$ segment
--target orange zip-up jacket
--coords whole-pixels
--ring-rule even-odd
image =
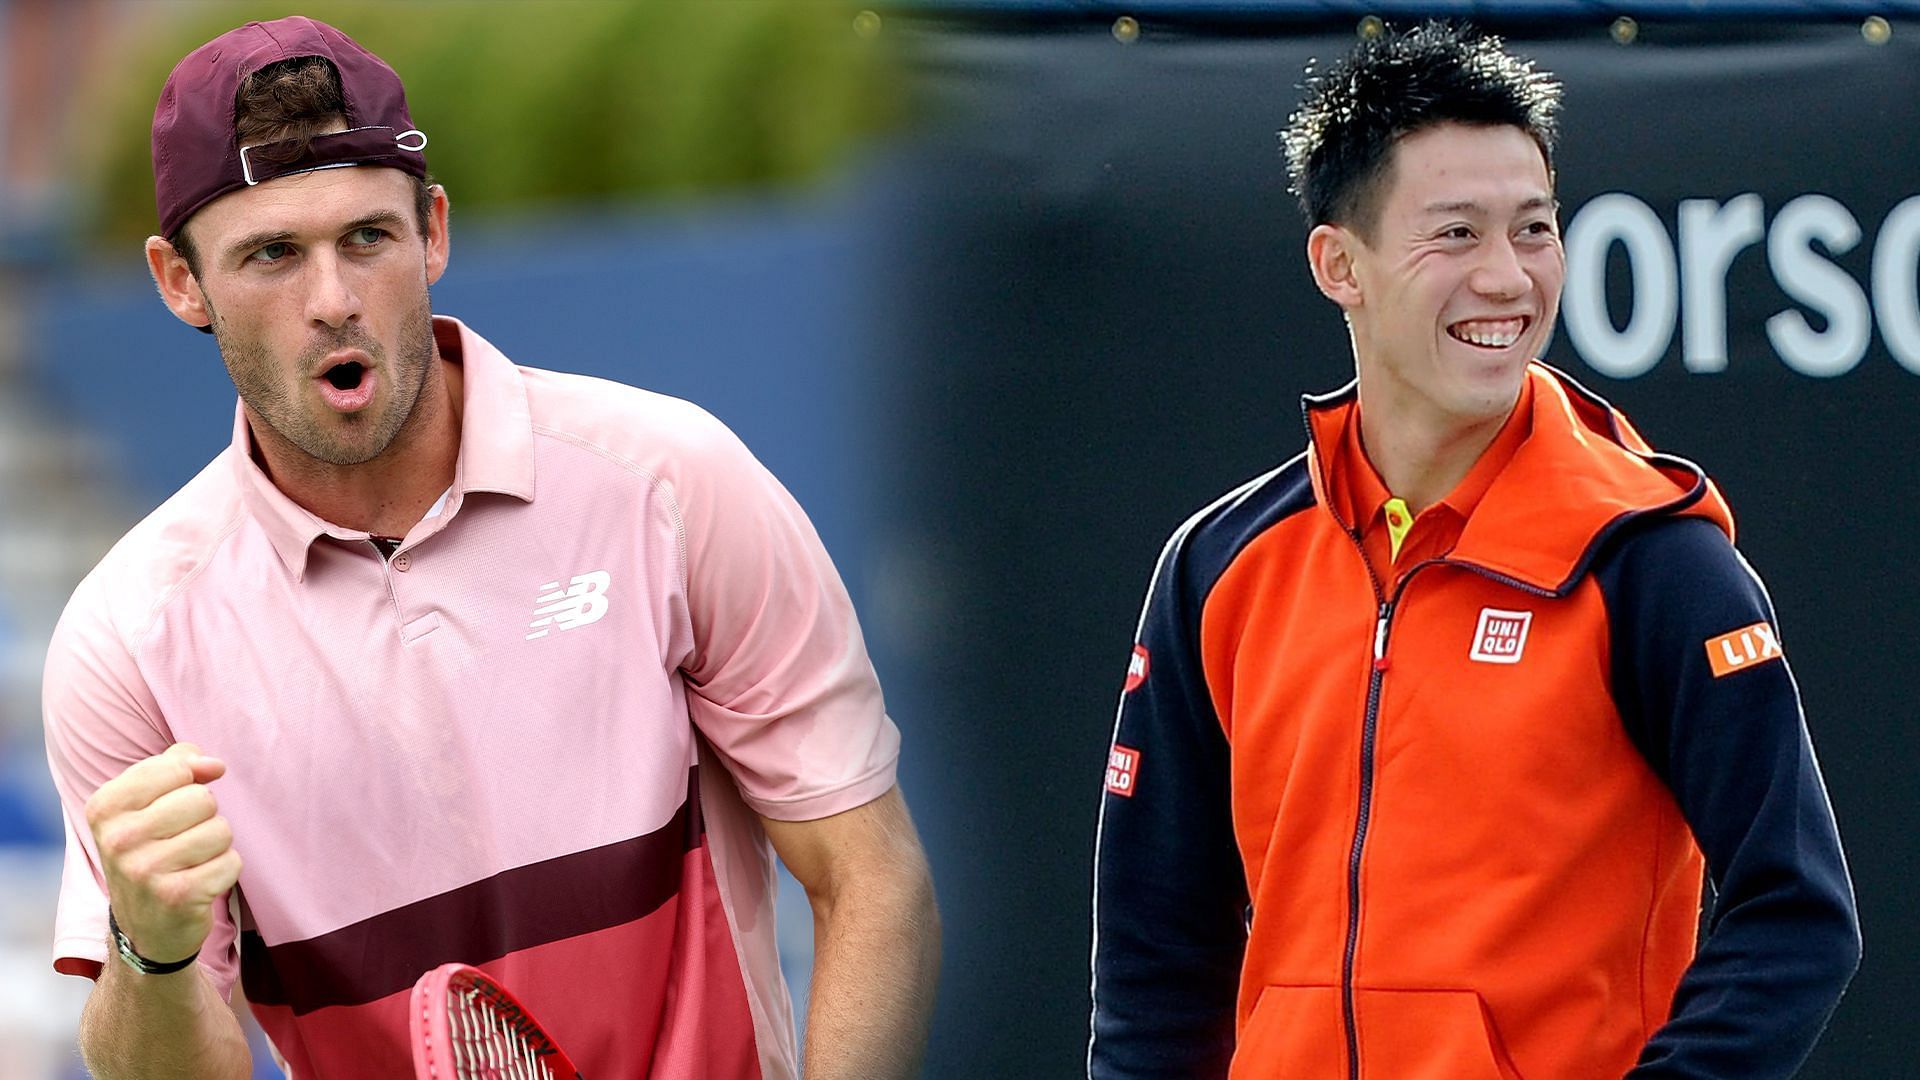
[[[1355,402],[1353,389],[1307,401],[1308,452],[1200,512],[1169,541],[1148,596],[1109,755],[1097,856],[1091,1076],[1439,1080],[1789,1076],[1806,1056],[1858,962],[1858,930],[1844,860],[1766,593],[1733,548],[1727,506],[1696,466],[1654,453],[1618,412],[1555,371],[1534,365],[1522,403],[1530,429],[1478,498],[1450,550],[1391,567],[1372,567],[1325,474]],[[1717,892],[1699,953],[1703,868]]]

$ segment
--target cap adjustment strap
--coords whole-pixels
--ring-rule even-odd
[[[366,126],[343,131],[312,136],[302,148],[300,139],[287,139],[241,147],[239,153],[243,179],[248,187],[277,177],[323,169],[376,163],[399,156],[401,152],[420,154],[428,143],[426,134],[416,128],[396,133],[392,126]]]

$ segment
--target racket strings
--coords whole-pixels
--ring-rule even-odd
[[[495,1002],[473,986],[456,989],[449,997],[448,1026],[456,1074],[459,1080],[555,1080],[537,1046],[519,1028],[502,1016]]]

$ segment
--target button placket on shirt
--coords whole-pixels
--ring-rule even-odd
[[[412,554],[404,551],[395,554],[386,564],[394,573],[387,574],[387,582],[396,613],[402,621],[399,629],[403,643],[411,644],[439,627],[438,613],[430,609],[419,615],[411,618],[407,617],[408,605],[402,596],[393,574],[406,574],[413,566]]]

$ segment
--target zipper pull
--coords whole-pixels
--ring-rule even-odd
[[[1373,671],[1384,672],[1388,667],[1385,651],[1390,613],[1390,604],[1383,603],[1380,608],[1376,626],[1376,633],[1374,642]]]

